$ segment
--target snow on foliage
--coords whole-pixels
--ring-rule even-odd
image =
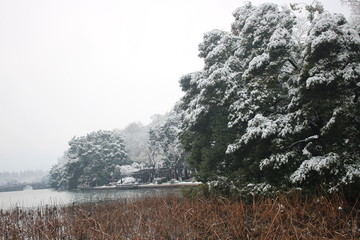
[[[348,63],[345,68],[341,71],[341,73],[348,84],[355,81],[357,83],[354,85],[358,86],[360,82],[360,65],[358,64],[352,63]],[[359,41],[360,43],[360,38]]]
[[[263,54],[256,56],[251,60],[249,64],[242,77],[245,78],[251,78],[253,75],[250,74],[253,73],[265,68],[270,62],[270,57],[269,53],[263,53]]]
[[[330,174],[335,175],[338,173],[338,169],[333,165],[339,164],[338,163],[340,159],[338,154],[331,152],[323,156],[315,156],[307,160],[303,161],[299,168],[290,176],[290,179],[293,183],[305,181],[310,173],[313,171],[317,173],[318,174],[324,174],[325,171],[329,171]]]
[[[274,4],[263,4],[257,7],[247,3],[233,12],[235,20],[231,27],[231,33],[215,30],[204,34],[204,40],[199,46],[200,55],[204,60],[204,67],[202,71],[186,75],[181,78],[180,83],[185,94],[181,100],[182,136],[189,154],[188,158],[203,178],[215,181],[231,172],[229,180],[246,186],[246,180],[256,184],[274,184],[279,187],[292,184],[304,187],[311,185],[311,181],[327,184],[328,189],[347,185],[359,181],[360,109],[359,103],[360,89],[360,32],[353,28],[342,15],[326,13],[316,1],[315,6],[306,7],[309,21],[300,23],[296,16],[287,7],[281,8]],[[298,29],[302,25],[306,29]]]
[[[246,144],[253,139],[257,137],[264,138],[266,138],[275,133],[276,133],[277,125],[276,123],[268,118],[261,115],[262,114],[257,114],[255,117],[248,122],[248,126],[244,135],[241,136],[240,143]]]
[[[179,135],[181,131],[180,127],[181,123],[181,116],[177,112],[178,110],[176,105],[175,108],[170,112],[166,121],[150,129],[149,145],[153,150],[154,156],[158,155],[162,157],[158,163],[158,167],[166,167],[174,169],[176,177],[185,167],[186,169],[186,164],[184,160],[184,154],[185,154],[183,146],[179,139]]]
[[[281,28],[277,29],[276,29],[270,38],[269,45],[268,43],[268,47],[271,51],[275,51],[279,49],[286,48],[288,43],[287,42],[286,40],[290,38],[291,35],[290,34],[287,29]]]
[[[345,174],[341,179],[341,184],[347,185],[346,184],[354,182],[355,180],[359,178],[360,174],[360,162],[357,162],[353,164],[349,164],[345,165]]]
[[[147,143],[149,127],[148,126],[144,126],[142,123],[138,122],[133,122],[135,123],[131,123],[121,130],[116,130],[116,132],[124,138],[125,149],[128,154],[129,158],[132,162],[144,163],[148,161]]]
[[[336,79],[335,78],[331,73],[324,73],[322,74],[315,74],[314,76],[310,77],[306,80],[306,88],[310,88],[315,86],[318,85],[329,84]]]
[[[79,184],[89,184],[102,185],[108,183],[112,177],[114,177],[116,166],[130,163],[128,159],[128,155],[125,151],[125,147],[122,136],[112,131],[104,131],[100,130],[100,131],[90,133],[85,136],[72,138],[69,142],[69,148],[65,154],[63,162],[61,161],[53,167],[50,173],[51,185],[56,188],[60,187],[73,189],[78,187]]]
[[[296,154],[296,152],[292,151],[284,153],[273,154],[268,158],[264,159],[260,162],[259,166],[261,170],[266,166],[273,165],[271,166],[275,169],[279,169],[282,165],[288,164],[289,160],[289,159],[293,158]]]

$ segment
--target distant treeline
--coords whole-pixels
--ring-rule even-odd
[[[24,171],[12,172],[6,171],[0,172],[0,186],[17,184],[18,183],[25,183],[40,182],[48,174],[46,171],[40,170],[28,170]]]

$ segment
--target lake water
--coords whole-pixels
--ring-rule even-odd
[[[179,189],[156,189],[148,190],[144,189],[138,190],[110,190],[88,191],[58,191],[50,189],[43,189],[39,190],[30,190],[6,192],[0,192],[0,209],[9,209],[17,207],[24,208],[34,208],[49,205],[66,205],[90,202],[94,202],[121,199],[136,199],[154,196],[164,196],[170,194],[180,195]]]

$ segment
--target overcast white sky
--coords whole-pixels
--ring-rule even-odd
[[[203,63],[197,56],[197,46],[202,40],[203,33],[213,29],[230,30],[230,25],[233,20],[231,13],[245,1],[237,0],[134,0],[130,1],[112,0],[0,0],[0,167],[0,171],[40,170],[49,170],[68,147],[67,142],[74,136],[81,136],[100,129],[109,130],[121,128],[134,121],[140,121],[147,124],[154,113],[166,113],[182,95],[178,81],[181,75],[202,69]],[[324,7],[333,12],[345,11],[338,0],[324,1]],[[295,0],[280,0],[271,2],[282,3],[297,2]],[[251,1],[256,5],[264,1]],[[306,3],[313,1],[300,0]]]

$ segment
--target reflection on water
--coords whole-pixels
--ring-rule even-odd
[[[29,189],[30,190],[7,192],[0,192],[0,209],[9,209],[17,207],[24,208],[28,208],[41,207],[47,205],[65,205],[82,203],[103,201],[121,199],[132,199],[149,197],[153,196],[178,195],[182,195],[178,189],[156,189],[148,190],[144,189],[138,190],[109,190],[87,191],[57,191],[50,189],[33,190]]]

